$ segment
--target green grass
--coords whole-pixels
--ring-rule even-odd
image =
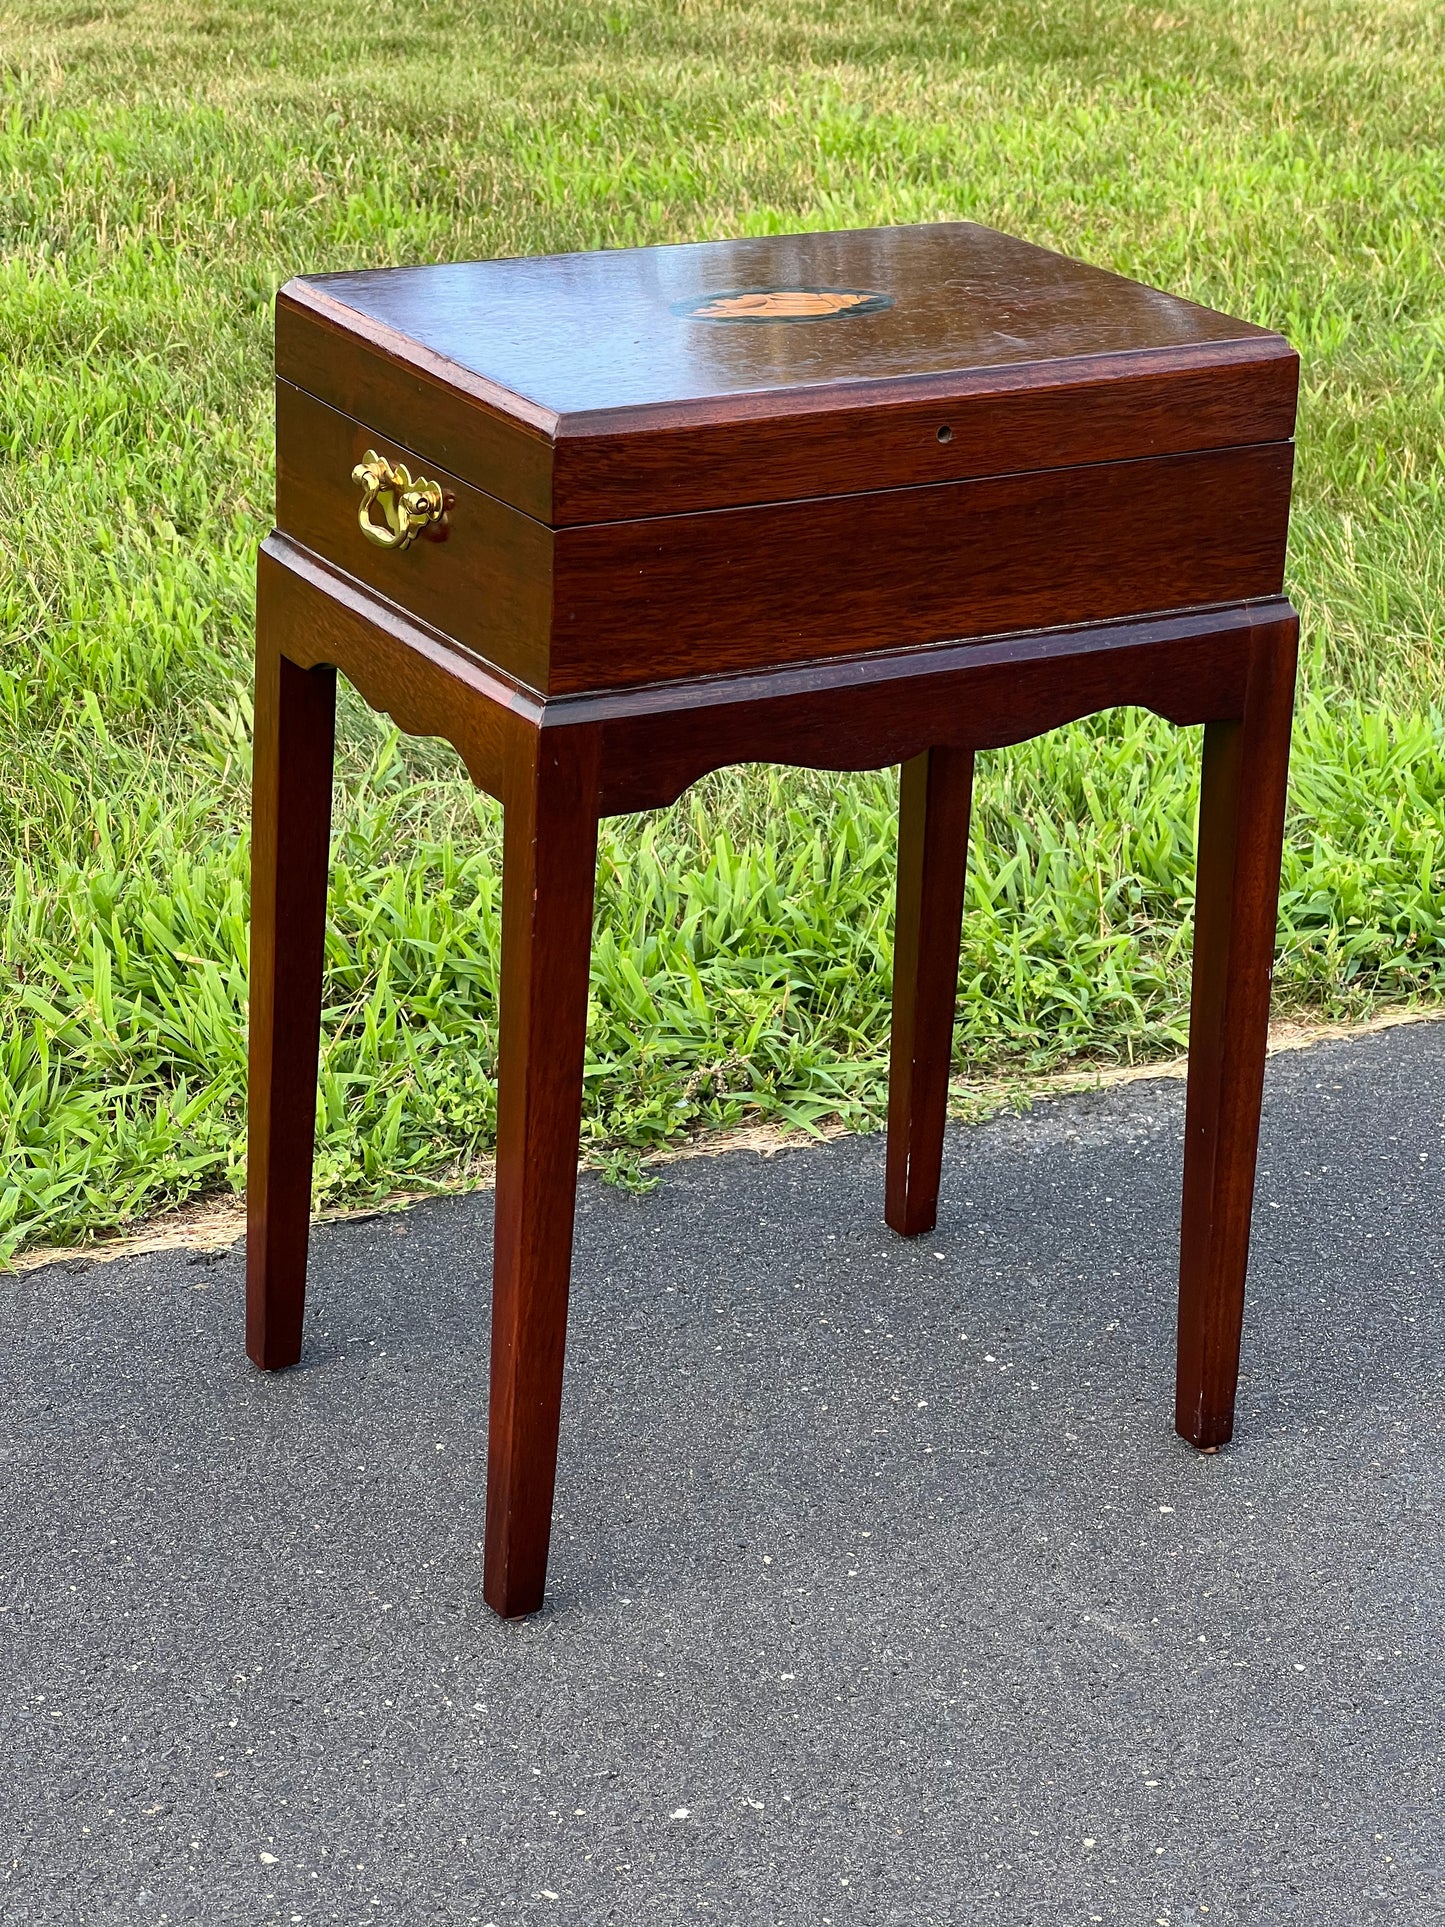
[[[0,744],[0,1250],[99,1231],[197,1191],[243,1183],[249,637],[253,554],[271,501],[270,296],[296,271],[935,217],[977,217],[1288,331],[1305,360],[1291,585],[1307,629],[1277,988],[1281,1008],[1338,1016],[1445,991],[1445,17],[1440,5],[1196,1],[1159,10],[1092,1],[757,0],[756,5],[275,1],[120,4],[0,12]],[[585,1128],[594,1155],[624,1161],[706,1122],[878,1115],[886,1038],[895,781],[747,771],[713,777],[662,817],[604,825]],[[959,1059],[981,1072],[1172,1052],[1184,1036],[1198,736],[1123,712],[983,761],[960,988]],[[345,703],[317,1182],[327,1198],[440,1180],[485,1152],[493,1132],[499,825],[439,745],[402,740],[351,700]]]

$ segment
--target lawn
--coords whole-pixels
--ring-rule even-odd
[[[1279,1009],[1339,1017],[1445,993],[1445,13],[1441,5],[1194,1],[1165,6],[822,0],[640,4],[121,0],[0,12],[0,435],[0,1251],[97,1232],[196,1193],[243,1184],[249,642],[254,554],[271,502],[270,315],[274,288],[297,271],[931,218],[977,218],[1287,331],[1304,358],[1297,516],[1288,581],[1307,628],[1276,986]],[[895,781],[762,771],[713,777],[662,817],[604,825],[584,1129],[590,1155],[622,1172],[681,1132],[749,1119],[876,1118],[885,1070]],[[1123,711],[983,760],[960,981],[958,1066],[981,1076],[1175,1052],[1185,1036],[1198,735]],[[499,823],[441,746],[402,738],[345,701],[317,1172],[326,1199],[454,1179],[484,1158],[493,1130]]]

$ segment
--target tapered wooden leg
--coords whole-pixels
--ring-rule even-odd
[[[573,1224],[595,880],[598,789],[597,743],[594,732],[580,728],[540,732],[534,766],[515,781],[505,809],[496,1212],[484,1596],[498,1614],[510,1618],[536,1610],[543,1600],[556,1466]]]
[[[904,764],[901,772],[897,895],[885,1201],[885,1220],[907,1237],[931,1230],[936,1221],[956,1000],[974,760],[972,751],[937,747]]]
[[[1296,657],[1296,624],[1265,628],[1252,641],[1243,719],[1205,726],[1184,1165],[1175,1429],[1199,1448],[1214,1449],[1232,1434],[1267,1037]]]
[[[263,605],[254,709],[247,1229],[247,1352],[263,1370],[290,1366],[300,1356],[312,1174],[332,785],[336,671],[328,666],[302,670],[265,641]]]

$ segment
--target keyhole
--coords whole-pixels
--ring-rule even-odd
[[[947,444],[952,440],[953,432],[951,426],[947,425],[942,425],[937,431],[937,439],[940,444]]]

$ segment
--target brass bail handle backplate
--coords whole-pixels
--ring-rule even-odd
[[[446,538],[448,512],[455,499],[436,483],[419,476],[414,482],[405,464],[393,465],[375,451],[370,449],[352,471],[352,479],[363,491],[359,512],[359,527],[368,540],[385,549],[406,550],[420,534],[437,541]]]

